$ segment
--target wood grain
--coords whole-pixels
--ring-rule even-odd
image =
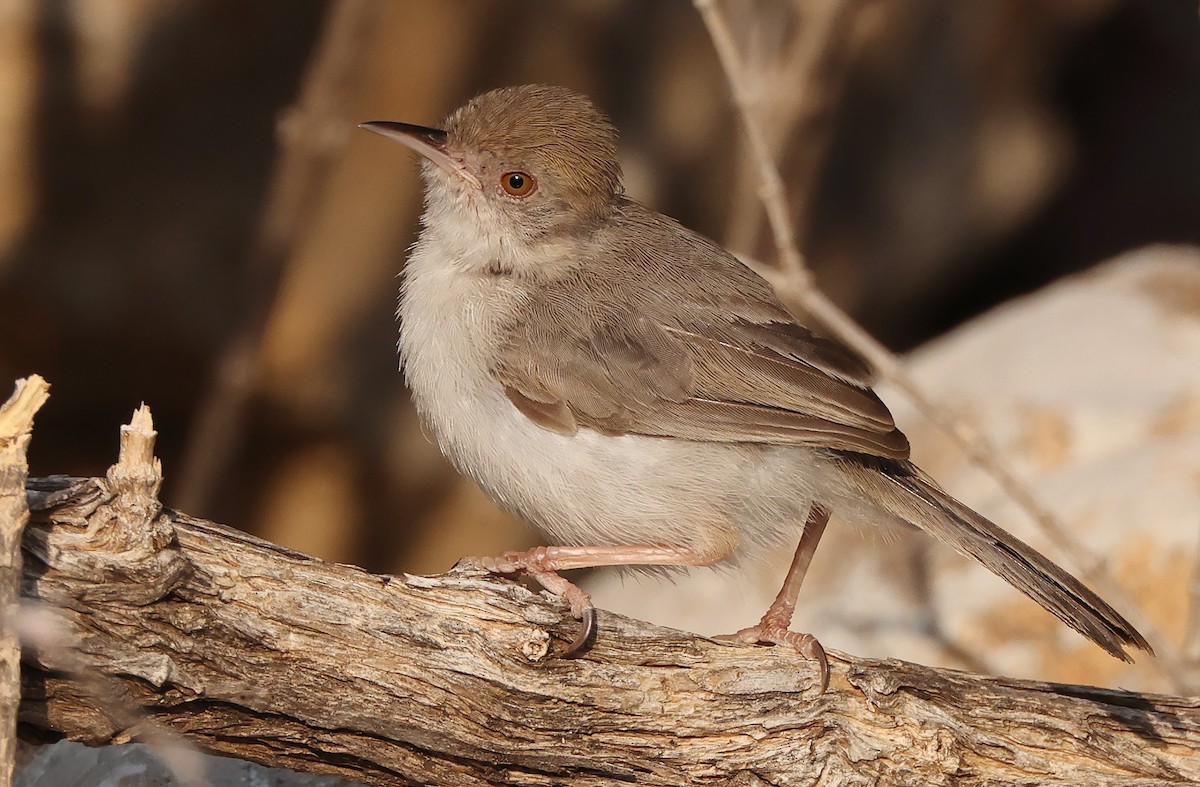
[[[22,573],[22,534],[29,517],[25,489],[28,474],[27,453],[32,433],[34,416],[49,396],[49,384],[37,374],[16,382],[13,394],[0,407],[0,786],[11,785],[17,756],[17,721],[20,698],[21,644],[14,613],[19,608]]]
[[[1154,784],[1200,780],[1200,710],[1195,699],[1004,679],[831,653],[832,683],[826,694],[814,695],[813,670],[799,655],[780,649],[735,646],[601,612],[599,637],[582,658],[557,659],[578,625],[556,599],[534,594],[516,583],[463,570],[433,577],[373,575],[353,567],[322,562],[157,505],[155,472],[114,471],[105,479],[34,478],[29,485],[33,519],[26,533],[24,595],[42,604],[42,629],[26,649],[21,720],[26,735],[62,735],[94,744],[183,736],[206,750],[268,764],[383,785],[817,784]]]

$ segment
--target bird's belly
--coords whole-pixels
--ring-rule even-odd
[[[459,470],[473,477],[495,502],[547,534],[553,543],[581,545],[669,544],[716,550],[777,543],[796,539],[808,501],[798,462],[805,455],[765,447],[704,443],[636,435],[608,436],[583,428],[571,437],[545,430],[526,418],[507,399],[497,383],[490,381],[493,388],[431,407],[425,415],[444,452]]]
[[[475,479],[492,500],[546,534],[552,543],[575,545],[665,544],[719,550],[795,541],[808,506],[811,452],[791,447],[708,443],[637,435],[609,436],[583,428],[570,437],[539,427],[518,411],[489,372],[497,316],[484,307],[487,296],[466,278],[428,273],[409,264],[411,274],[401,306],[404,368],[418,411],[455,467]]]

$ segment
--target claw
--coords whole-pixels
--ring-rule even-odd
[[[818,640],[810,634],[801,634],[799,645],[794,647],[804,656],[816,664],[819,674],[819,688],[818,695],[825,693],[828,688],[830,680],[830,671],[827,654]]]
[[[487,571],[500,574],[523,574],[539,584],[546,590],[564,599],[569,605],[572,615],[582,622],[582,629],[562,654],[562,658],[572,657],[587,649],[597,632],[596,612],[589,595],[553,570],[545,567],[544,547],[523,553],[510,551],[499,557],[487,557],[479,559],[479,563]]]
[[[587,647],[596,634],[597,628],[597,617],[594,607],[589,606],[584,609],[580,618],[582,623],[581,630],[561,655],[562,658],[569,658],[575,656]]]
[[[762,644],[786,647],[797,652],[813,663],[818,672],[818,695],[826,693],[830,680],[830,671],[827,654],[818,640],[812,635],[760,624],[728,635],[718,635],[715,639],[743,644]]]

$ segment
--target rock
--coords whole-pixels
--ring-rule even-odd
[[[312,775],[271,768],[239,760],[202,754],[192,748],[141,744],[114,745],[92,748],[70,740],[40,748],[29,763],[14,778],[14,787],[171,787],[219,785],[223,787],[356,787],[355,783],[333,777]]]

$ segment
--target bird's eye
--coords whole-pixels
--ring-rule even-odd
[[[528,197],[535,191],[537,186],[536,179],[528,173],[517,171],[504,173],[501,177],[501,186],[509,195],[520,198]]]

